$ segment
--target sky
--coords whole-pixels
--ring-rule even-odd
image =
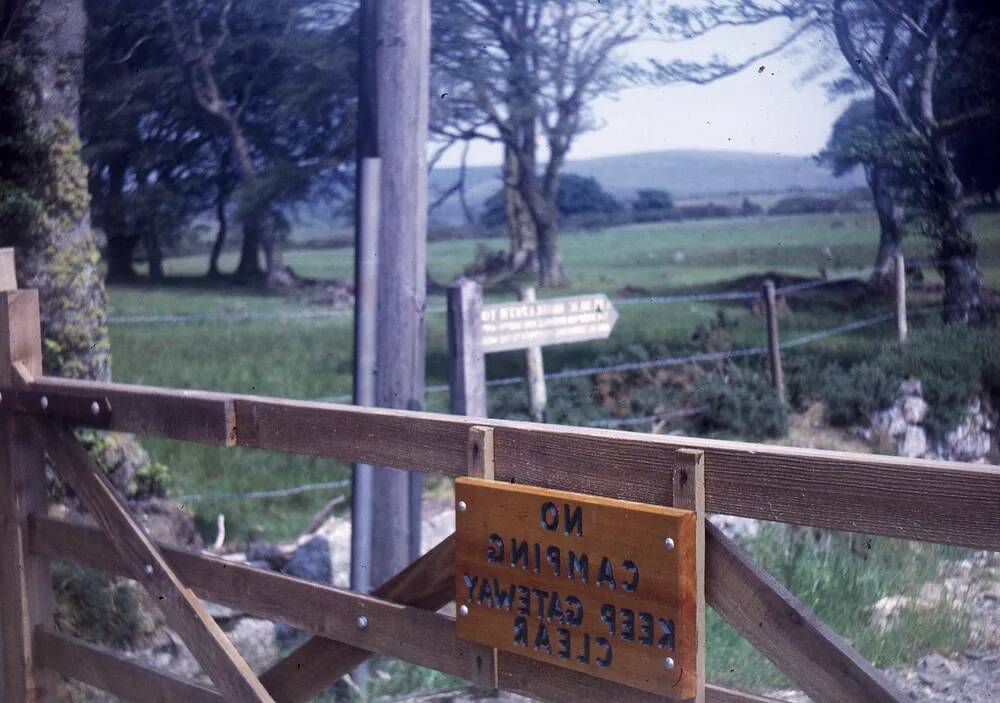
[[[836,67],[841,59],[813,35],[780,54],[767,58],[735,75],[704,86],[686,84],[661,87],[636,87],[612,97],[599,98],[591,107],[599,128],[579,136],[568,157],[575,160],[612,155],[671,149],[733,150],[788,155],[813,155],[823,148],[833,123],[847,104],[843,99],[831,102],[822,86],[830,72],[815,80],[806,77],[824,56]],[[754,29],[728,29],[682,45],[645,42],[626,49],[630,58],[649,56],[665,59],[670,57],[703,58],[717,53],[737,60],[753,56],[781,39],[787,27],[775,23]],[[492,165],[501,163],[500,147],[478,141],[470,148],[469,163],[473,165]],[[442,158],[441,166],[458,166],[460,154],[456,147]]]

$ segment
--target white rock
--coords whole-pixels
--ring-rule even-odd
[[[928,447],[926,433],[921,427],[912,425],[907,427],[904,437],[898,449],[900,455],[909,458],[918,458],[923,456],[927,451]]]
[[[910,396],[903,399],[902,408],[902,415],[906,422],[910,424],[921,424],[927,415],[928,405],[921,397],[915,396]]]

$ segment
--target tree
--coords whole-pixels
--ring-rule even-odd
[[[620,212],[623,208],[620,202],[604,189],[595,178],[566,173],[559,177],[556,199],[556,209],[559,219],[575,215],[600,213],[609,214]],[[506,188],[501,188],[485,201],[479,223],[485,228],[494,228],[509,225],[509,212]]]
[[[916,194],[926,218],[925,231],[937,241],[940,267],[945,280],[944,318],[954,322],[973,322],[980,318],[982,298],[976,243],[964,205],[965,190],[957,172],[948,139],[969,122],[989,114],[991,107],[974,102],[961,105],[943,104],[939,96],[952,76],[967,70],[965,47],[984,27],[960,15],[953,0],[831,0],[829,16],[838,45],[854,72],[873,90],[877,106],[883,104],[896,130],[897,149],[914,157],[918,189]]]
[[[319,6],[309,0],[258,0],[233,4],[232,0],[162,0],[160,18],[172,46],[172,62],[178,63],[194,105],[206,120],[206,128],[223,140],[226,157],[213,156],[214,165],[230,164],[238,182],[235,198],[243,227],[243,243],[237,275],[250,281],[265,278],[270,285],[290,285],[295,279],[283,260],[281,239],[285,210],[319,188],[335,188],[346,182],[343,167],[353,151],[354,80],[351,71],[356,49],[356,31],[346,21],[343,3],[335,2]],[[216,206],[230,195],[218,176]],[[260,266],[258,251],[265,255],[266,277]]]
[[[733,64],[717,59],[704,63],[643,64],[626,59],[619,50],[638,39],[697,36],[721,26],[762,23],[788,14],[790,2],[744,2],[736,0],[713,2],[701,10],[680,9],[650,0],[617,3],[571,0],[441,0],[434,5],[434,69],[443,99],[435,101],[434,130],[445,141],[483,139],[501,144],[506,152],[503,173],[511,232],[511,262],[538,267],[540,286],[562,286],[567,279],[557,244],[557,197],[559,177],[574,139],[594,125],[587,108],[599,96],[612,94],[635,82],[709,81],[729,74],[788,43],[787,39],[755,56]],[[528,215],[529,226],[523,226],[521,212]],[[545,162],[540,155],[540,143],[544,144]]]
[[[8,0],[0,9],[0,242],[15,248],[20,286],[39,290],[45,371],[52,375],[108,381],[111,376],[110,345],[106,323],[106,294],[100,254],[90,223],[87,171],[81,159],[78,131],[85,20],[83,0]],[[120,488],[130,488],[135,471],[149,460],[134,438],[109,434],[101,458]]]
[[[869,98],[852,102],[834,124],[830,138],[819,159],[829,165],[835,175],[840,176],[858,167],[863,168],[872,195],[880,229],[880,238],[874,266],[876,280],[888,280],[894,270],[894,263],[901,248],[904,226],[903,221],[904,211],[902,190],[905,186],[905,175],[910,169],[910,152],[899,148],[904,143],[883,102]]]
[[[672,210],[674,206],[673,198],[670,193],[664,190],[656,189],[642,189],[637,191],[637,198],[633,205],[633,209],[639,212]]]

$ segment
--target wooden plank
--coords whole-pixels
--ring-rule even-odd
[[[665,505],[670,499],[670,468],[674,450],[687,447],[706,452],[706,505],[708,512],[1000,551],[1000,467],[734,442],[516,422],[244,396],[226,395],[40,378],[30,388],[103,393],[114,407],[113,429],[216,444],[221,432],[203,426],[221,424],[217,410],[210,421],[191,419],[201,403],[234,403],[238,436],[229,435],[237,445],[356,462],[417,469],[454,477],[464,475],[468,428],[477,424],[495,429],[497,480]],[[157,416],[167,416],[177,421],[164,422]]]
[[[34,626],[53,624],[54,607],[48,561],[28,551],[28,522],[31,514],[46,512],[45,461],[41,446],[31,435],[27,418],[8,413],[0,413],[0,551],[4,562],[0,570],[0,643],[2,651],[0,692],[6,700],[32,703],[54,699],[54,678],[34,661]],[[24,376],[41,374],[41,338],[37,291],[13,291],[0,292],[0,384],[9,387],[20,387]],[[10,284],[13,276],[13,251],[8,249],[0,251],[0,261],[7,270],[5,286]]]
[[[709,523],[707,527],[707,595],[709,604],[731,625],[817,703],[843,703],[848,700],[868,703],[901,703],[904,699],[888,680],[842,638],[831,630],[782,585],[758,566],[717,528]]]
[[[499,652],[500,686],[502,690],[510,691],[539,700],[555,703],[578,702],[585,703],[663,703],[665,699],[659,695],[624,686],[602,679],[575,672],[504,652]],[[709,684],[706,687],[706,703],[779,703],[774,699],[739,692]]]
[[[146,703],[226,703],[226,699],[215,690],[198,683],[152,667],[139,661],[128,659],[110,650],[45,628],[36,630],[36,655],[44,666],[63,675],[112,694],[124,700]]]
[[[695,703],[703,703],[705,699],[706,671],[706,606],[705,583],[705,526],[707,515],[705,511],[704,476],[704,453],[699,450],[681,449],[676,452],[676,461],[673,474],[673,507],[694,512],[696,516],[694,529],[695,537],[695,581],[694,588],[695,610],[695,658],[694,665],[696,673],[695,690]]]
[[[322,633],[339,640],[313,639],[336,647],[348,657],[357,656],[362,661],[373,653],[394,657],[449,673],[488,687],[494,683],[494,669],[489,648],[464,642],[456,636],[454,619],[424,607],[425,603],[405,605],[297,579],[208,556],[161,546],[165,559],[190,588],[204,599],[261,617],[272,619],[315,633]],[[95,569],[127,575],[125,566],[109,540],[96,528],[50,518],[38,518],[33,521],[32,548],[43,554],[67,558]],[[408,577],[399,582],[412,593],[418,585]],[[277,700],[287,700],[287,695],[274,691]],[[359,617],[366,618],[363,627],[359,625]]]
[[[482,345],[480,317],[482,306],[482,289],[474,280],[462,278],[448,288],[447,297],[450,409],[453,414],[480,417],[487,417],[487,396],[485,384],[485,359]]]
[[[688,700],[696,694],[696,515],[690,511],[462,477],[456,481],[457,515],[455,577],[459,610],[458,633],[464,639],[618,683],[661,694],[673,700]]]
[[[468,428],[473,425],[494,427],[497,480],[656,504],[669,504],[673,452],[685,447],[704,451],[706,504],[708,512],[1000,551],[1000,471],[999,467],[680,437],[665,436],[378,409],[363,409],[304,402],[237,397],[236,405],[239,445],[390,466],[413,467],[453,477],[463,475]]]
[[[86,397],[97,395],[108,399],[113,410],[109,430],[148,436],[163,437],[218,446],[236,446],[235,416],[231,396],[209,392],[162,389],[153,387],[45,377],[34,380],[30,387],[35,391]]]
[[[124,563],[127,575],[142,584],[151,597],[155,598],[170,627],[177,632],[206,673],[224,695],[232,700],[274,703],[272,699],[233,645],[193,594],[178,577],[142,528],[133,518],[105,475],[68,429],[35,420],[31,425],[36,439],[49,455],[56,473],[70,484],[90,512],[95,517]]]
[[[15,250],[10,247],[0,248],[0,291],[12,291],[17,289],[16,271],[15,262]]]

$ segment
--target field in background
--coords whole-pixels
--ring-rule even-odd
[[[874,216],[865,215],[758,218],[633,226],[564,237],[562,246],[572,285],[551,295],[604,292],[614,298],[739,289],[767,273],[816,277],[821,268],[847,271],[871,266],[876,242]],[[347,314],[332,318],[172,324],[112,324],[113,374],[119,381],[310,399],[351,393],[352,319]],[[173,468],[177,493],[245,491],[296,485],[345,475],[345,468],[293,457],[268,457],[167,443],[154,447],[158,457]],[[202,256],[166,260],[167,282],[159,286],[116,286],[111,289],[112,316],[300,311],[316,311],[316,306],[290,305],[284,298],[225,284],[209,284],[196,277],[206,265]],[[620,305],[620,320],[610,340],[546,349],[546,371],[592,366],[595,358],[632,345],[688,349],[694,328],[715,316],[720,304]],[[235,536],[258,524],[271,536],[286,537],[301,529],[326,498],[313,494],[250,506],[225,506]],[[784,339],[890,310],[888,299],[845,305],[833,295],[821,305],[795,311],[781,326]],[[504,247],[503,239],[434,243],[429,254],[430,277],[443,284],[451,280],[474,258],[477,246]],[[287,261],[303,276],[345,279],[351,277],[353,249],[288,252]],[[446,344],[443,294],[428,298],[428,384],[446,383]],[[1000,215],[979,215],[973,219],[980,238],[985,277],[989,286],[1000,287]],[[735,346],[759,346],[764,340],[763,322],[744,303],[724,304],[728,316],[736,322]],[[807,349],[823,349],[823,345],[876,344],[890,333],[886,325],[817,343]],[[521,372],[521,354],[507,353],[488,357],[488,377],[507,376]],[[933,254],[928,241],[915,237],[905,243],[909,258],[928,258]],[[193,505],[205,524],[214,524],[214,511],[223,505]],[[428,394],[428,409],[445,410],[446,393]],[[511,299],[510,291],[489,291],[488,300]],[[222,265],[235,266],[231,256]],[[928,271],[928,283],[937,277]]]
[[[617,298],[740,289],[758,285],[763,273],[816,278],[821,270],[845,273],[871,266],[877,241],[874,215],[749,218],[745,219],[633,226],[565,236],[561,243],[572,286],[551,295],[603,292]],[[258,321],[111,325],[114,373],[117,381],[304,398],[333,397],[351,392],[352,319],[348,314],[336,317]],[[904,661],[929,648],[961,648],[968,640],[968,622],[948,603],[903,618],[895,630],[883,634],[870,627],[869,609],[879,597],[914,592],[955,554],[942,548],[881,540],[871,561],[842,560],[843,550],[813,555],[809,534],[787,537],[777,525],[759,545],[759,558],[834,627],[882,665]],[[546,371],[583,368],[634,344],[677,354],[690,352],[694,328],[713,319],[721,307],[737,325],[733,331],[735,347],[761,345],[765,340],[763,320],[745,302],[620,305],[620,319],[611,340],[546,349]],[[347,478],[349,467],[333,462],[253,451],[223,450],[153,439],[147,443],[155,458],[172,468],[175,494],[239,492],[280,488]],[[165,268],[170,279],[161,286],[116,286],[111,289],[111,315],[135,315],[313,311],[317,309],[230,285],[208,284],[198,277],[206,266],[203,256],[167,260]],[[314,492],[286,498],[239,502],[191,502],[201,529],[211,538],[217,513],[226,514],[229,538],[241,540],[254,532],[272,540],[297,535],[333,492]],[[783,340],[891,310],[889,297],[843,301],[832,291],[813,295],[809,305],[790,300],[791,315],[782,321]],[[711,619],[711,676],[722,683],[765,687],[779,685],[782,679],[724,624]],[[504,248],[504,240],[442,242],[430,246],[430,276],[439,283],[448,283],[475,257],[478,246]],[[287,261],[302,276],[349,279],[353,268],[351,248],[288,252]],[[445,301],[439,292],[428,298],[428,385],[446,383]],[[832,338],[789,352],[790,356],[873,349],[892,338],[891,323]],[[1000,215],[978,215],[974,218],[987,285],[1000,289]],[[515,375],[522,370],[522,355],[509,352],[488,357],[488,378]],[[932,258],[932,246],[915,237],[905,243],[909,259]],[[429,410],[445,411],[448,395],[435,392],[427,396]],[[511,299],[511,291],[487,291],[490,300]],[[934,315],[913,321],[914,326],[938,324]],[[928,270],[924,285],[938,284],[937,274]],[[236,263],[230,255],[222,264],[228,268]]]

